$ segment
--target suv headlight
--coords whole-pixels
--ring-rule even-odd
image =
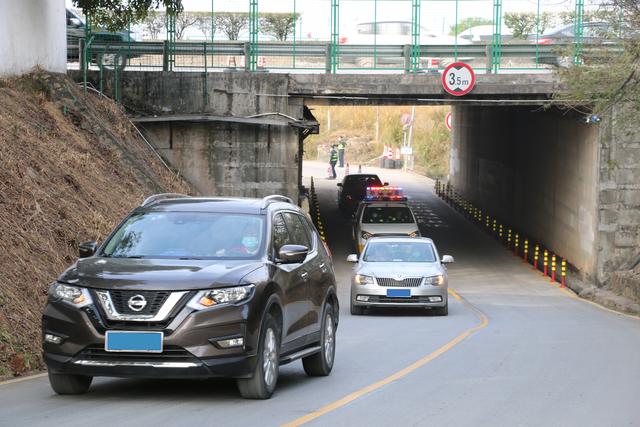
[[[425,284],[428,285],[436,286],[443,285],[444,283],[444,275],[438,275],[436,276],[426,277],[425,280]]]
[[[216,305],[240,302],[249,298],[250,298],[256,285],[251,284],[247,285],[225,288],[221,288],[201,291],[196,294],[189,303],[188,306],[194,309],[199,310],[205,309]]]
[[[356,274],[354,278],[354,282],[359,285],[373,285],[374,281],[373,277],[365,275],[357,274]]]
[[[56,282],[51,286],[49,295],[73,306],[80,308],[93,303],[91,296],[87,289],[62,283]]]

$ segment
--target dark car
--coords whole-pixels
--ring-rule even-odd
[[[351,174],[345,176],[342,183],[338,183],[338,208],[347,216],[353,214],[357,208],[359,203],[365,198],[367,187],[375,187],[384,186],[380,179],[376,174]],[[386,182],[384,185],[388,185]]]
[[[329,253],[307,215],[283,196],[271,196],[261,199],[199,198],[170,194],[152,196],[130,213],[100,247],[94,242],[80,245],[80,258],[51,285],[43,319],[44,356],[52,389],[59,394],[76,394],[88,391],[93,377],[199,378],[226,377],[236,378],[241,395],[247,398],[269,398],[275,389],[280,365],[301,359],[306,373],[311,376],[323,376],[331,373],[335,352],[335,337],[339,311],[333,265]]]
[[[67,62],[74,62],[79,61],[81,56],[80,47],[80,40],[84,40],[86,36],[86,25],[80,16],[70,9],[66,9],[67,37]],[[122,47],[128,48],[136,42],[129,31],[120,31],[112,32],[99,28],[93,28],[91,33],[92,39],[92,45],[100,45],[105,49],[117,50]],[[120,70],[124,69],[127,63],[127,59],[137,57],[138,55],[129,53],[126,49],[122,48],[122,53],[118,55],[112,52],[100,54],[92,53],[90,57],[91,64],[97,65],[111,69],[117,66]]]
[[[528,38],[529,42],[540,45],[564,45],[568,46],[566,54],[560,53],[560,48],[553,52],[548,54],[540,54],[538,60],[540,63],[544,63],[562,67],[568,67],[572,62],[573,43],[575,42],[575,26],[572,24],[553,29],[539,35],[530,35]],[[617,30],[610,24],[605,22],[583,22],[582,44],[585,46],[602,46],[617,44],[620,40],[616,34]],[[581,56],[588,62],[597,59],[597,54],[590,57],[586,53]]]

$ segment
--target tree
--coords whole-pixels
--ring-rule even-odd
[[[585,50],[583,55],[584,63],[558,70],[559,75],[567,87],[567,92],[558,95],[568,107],[575,108],[587,114],[607,115],[615,106],[620,106],[619,111],[625,112],[618,116],[617,125],[623,126],[627,123],[636,124],[640,115],[640,36],[640,3],[636,0],[611,0],[609,5],[600,8],[597,20],[609,23],[609,35],[618,46],[617,49],[608,48]]]
[[[146,18],[150,11],[161,7],[178,12],[182,12],[182,0],[72,0],[74,6],[82,9],[85,15],[90,16],[94,24],[105,27],[107,30],[114,31],[127,27],[130,23],[141,22]]]
[[[216,18],[214,14],[212,23],[212,18],[210,13],[202,13],[198,15],[198,20],[196,26],[203,34],[206,40],[213,38],[216,32],[217,28],[216,23]]]
[[[150,39],[155,40],[159,39],[160,33],[164,30],[165,26],[165,15],[163,11],[152,10],[146,17],[142,22],[145,28],[145,32],[148,34]]]
[[[262,15],[260,19],[260,31],[264,34],[273,36],[280,41],[285,41],[294,30],[295,24],[300,14],[278,13],[268,13]]]
[[[176,38],[181,41],[184,37],[186,29],[190,27],[195,25],[199,20],[198,14],[191,12],[185,12],[177,13],[175,24]]]
[[[454,35],[459,34],[470,28],[477,26],[484,25],[493,25],[493,20],[479,17],[471,17],[463,20],[459,22],[455,25],[450,26],[450,35]]]
[[[514,38],[519,39],[527,38],[525,37],[532,32],[536,27],[536,13],[518,12],[509,12],[504,14],[505,25],[512,30]]]
[[[248,27],[249,21],[249,13],[224,12],[216,14],[216,28],[226,35],[229,40],[238,40],[241,31]]]

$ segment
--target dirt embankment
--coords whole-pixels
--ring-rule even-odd
[[[91,92],[86,93],[66,76],[36,71],[29,75],[0,81],[0,218],[0,376],[15,375],[43,368],[41,357],[40,316],[45,303],[48,286],[76,257],[79,242],[102,239],[133,208],[150,194],[160,192],[192,192],[189,186],[166,169],[113,102]]]

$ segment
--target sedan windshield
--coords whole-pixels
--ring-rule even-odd
[[[263,216],[223,213],[187,212],[150,212],[133,215],[126,220],[107,243],[101,256],[131,258],[169,258],[192,259],[237,259],[256,258],[260,254],[264,239],[264,221]]]
[[[436,262],[436,257],[431,243],[418,242],[370,242],[363,256],[363,260],[367,262]]]
[[[384,224],[391,223],[413,223],[414,221],[412,213],[408,207],[400,206],[386,206],[380,207],[368,206],[363,213],[362,223],[369,224],[376,224],[380,223]]]

